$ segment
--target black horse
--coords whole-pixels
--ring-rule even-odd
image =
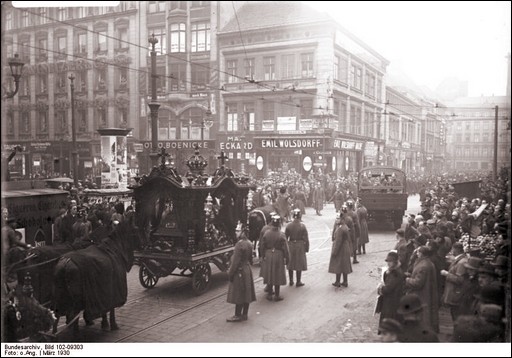
[[[115,308],[121,307],[127,300],[127,278],[126,273],[130,271],[133,264],[133,251],[139,247],[140,243],[138,234],[130,220],[126,220],[117,226],[115,230],[99,244],[90,246],[84,249],[67,253],[61,257],[55,269],[54,286],[55,312],[57,316],[57,321],[53,328],[55,332],[59,316],[66,316],[68,324],[82,311],[85,321],[89,322],[101,316],[102,320],[102,328],[114,330],[118,329],[115,317]],[[73,324],[74,339],[78,336],[78,319]],[[110,311],[110,325],[105,315]]]
[[[263,227],[271,222],[271,212],[277,212],[273,205],[266,205],[268,206],[260,207],[256,208],[250,211],[248,219],[249,239],[253,244],[254,248],[252,249],[256,250],[256,246],[259,239],[260,234]]]

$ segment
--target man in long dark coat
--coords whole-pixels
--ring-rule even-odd
[[[406,289],[408,294],[416,294],[420,297],[421,301],[424,306],[423,313],[423,322],[436,332],[439,332],[439,321],[438,317],[439,303],[438,297],[437,274],[434,264],[430,261],[431,251],[428,247],[423,246],[418,249],[418,257],[416,261],[410,278],[406,278]]]
[[[284,299],[280,296],[280,285],[286,285],[286,279],[285,266],[289,259],[289,251],[285,235],[279,229],[281,224],[281,220],[279,216],[274,216],[272,219],[272,229],[266,232],[263,237],[261,243],[263,264],[262,265],[262,276],[265,284],[273,286],[275,295],[273,299],[271,291],[268,293],[267,298],[269,300],[280,301]]]
[[[321,212],[323,209],[325,198],[325,194],[324,190],[320,184],[321,183],[318,183],[315,188],[313,192],[313,205],[316,211],[316,214],[320,216],[322,215]]]
[[[228,276],[230,281],[228,291],[227,302],[230,303],[235,304],[235,315],[232,317],[227,319],[228,322],[236,322],[248,320],[248,314],[249,304],[254,301],[256,301],[255,290],[251,267],[252,261],[252,245],[245,234],[242,234],[240,239],[235,246],[233,254],[232,262],[229,269]]]
[[[285,230],[285,235],[288,241],[290,255],[290,259],[288,263],[288,268],[290,280],[290,286],[293,286],[294,282],[293,277],[293,271],[296,271],[297,282],[296,287],[304,286],[304,284],[301,280],[301,272],[307,270],[307,264],[306,253],[309,252],[309,241],[307,228],[301,221],[301,213],[300,209],[293,209],[293,221],[289,224],[287,226]]]
[[[347,211],[348,215],[352,218],[354,225],[354,230],[352,234],[351,232],[352,244],[353,264],[356,264],[360,262],[357,259],[357,251],[360,234],[360,226],[359,219],[356,212],[354,210],[354,203],[352,200],[348,200],[347,203]]]
[[[369,237],[368,220],[367,222],[368,216],[368,212],[366,208],[360,200],[358,200],[357,205],[357,209],[356,213],[359,221],[360,229],[360,234],[358,244],[358,254],[366,254],[366,249],[365,245],[369,243]]]
[[[379,325],[384,319],[389,318],[399,320],[399,317],[397,312],[403,292],[403,288],[405,280],[405,277],[400,264],[398,254],[392,250],[387,256],[386,261],[388,265],[388,269],[383,276],[383,284],[379,286],[378,291],[381,302],[380,316]]]
[[[340,224],[335,230],[333,238],[333,242],[328,272],[336,274],[336,280],[333,284],[333,286],[338,287],[343,286],[348,288],[348,274],[352,273],[352,268],[350,260],[351,251],[351,240],[348,225],[347,227],[345,219],[349,218],[347,214],[340,213],[340,218],[336,221]],[[343,282],[340,283],[341,276],[343,273]]]

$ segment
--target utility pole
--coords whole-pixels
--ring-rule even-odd
[[[494,138],[494,142],[493,171],[493,180],[496,180],[498,175],[498,123],[498,114],[499,108],[496,104],[495,109],[495,119]]]
[[[74,184],[75,188],[78,188],[78,169],[77,160],[78,155],[76,141],[75,115],[74,91],[74,82],[75,76],[72,74],[68,77],[70,81],[71,95],[71,113],[72,135],[72,160],[73,176]]]
[[[152,47],[151,52],[151,95],[152,93],[151,101],[149,104],[150,109],[151,123],[151,145],[152,147],[150,156],[151,158],[152,166],[154,167],[158,166],[158,112],[160,105],[157,101],[156,77],[158,77],[156,71],[156,53],[155,46],[158,42],[158,39],[153,34],[148,40]]]

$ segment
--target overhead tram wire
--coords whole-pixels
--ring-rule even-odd
[[[24,9],[13,8],[18,11],[24,11],[33,15],[56,22],[71,26],[80,30],[90,32],[97,35],[116,40],[116,41],[140,48],[147,52],[147,47],[140,45],[108,35],[100,34],[99,32],[64,21],[60,20]],[[276,88],[265,84],[255,80],[248,80],[244,77],[236,75],[231,75],[227,72],[207,65],[178,57],[166,52],[165,56],[184,62],[196,65],[216,72],[237,78],[242,81],[256,84],[258,87],[262,87],[275,93]],[[409,105],[408,106],[419,108],[428,108],[432,109],[436,108],[465,109],[492,109],[487,107],[453,107],[419,106]],[[293,88],[292,92],[323,98],[330,98],[332,97],[309,92],[304,90]],[[124,66],[118,65],[102,61],[98,61],[98,62],[143,73],[151,75],[151,72]],[[269,100],[259,96],[258,99],[265,101],[298,107],[302,107],[301,105]],[[166,78],[176,79],[172,74],[170,75],[158,75]],[[60,53],[70,56],[85,59],[84,57],[65,53]],[[44,50],[55,53],[60,52],[47,49]],[[386,105],[394,106],[388,103],[381,103],[381,105]],[[23,45],[27,47],[37,48],[36,47],[28,45]],[[318,108],[311,108],[321,110],[325,108],[320,107]],[[86,59],[90,61],[97,61],[96,59]],[[286,88],[281,92],[280,90],[278,93],[286,92]],[[240,94],[239,92],[229,92],[235,94]],[[193,83],[190,81],[183,81],[187,83]],[[228,92],[227,90],[221,88],[221,90]],[[493,118],[489,117],[489,119],[495,119]],[[255,95],[249,95],[253,97]],[[398,110],[398,108],[392,107]]]

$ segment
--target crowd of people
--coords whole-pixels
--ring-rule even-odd
[[[481,196],[477,198],[458,197],[449,180],[443,184],[435,181],[423,186],[419,193],[421,197],[421,211],[416,215],[409,215],[406,224],[396,232],[397,242],[395,249],[386,256],[388,268],[384,273],[382,283],[378,286],[380,319],[379,331],[387,341],[414,342],[438,342],[440,307],[449,308],[454,327],[452,338],[454,342],[503,342],[505,338],[506,310],[510,308],[510,281],[510,185],[508,175],[504,172],[495,180],[484,176],[480,185]],[[481,240],[485,234],[490,240]]]

